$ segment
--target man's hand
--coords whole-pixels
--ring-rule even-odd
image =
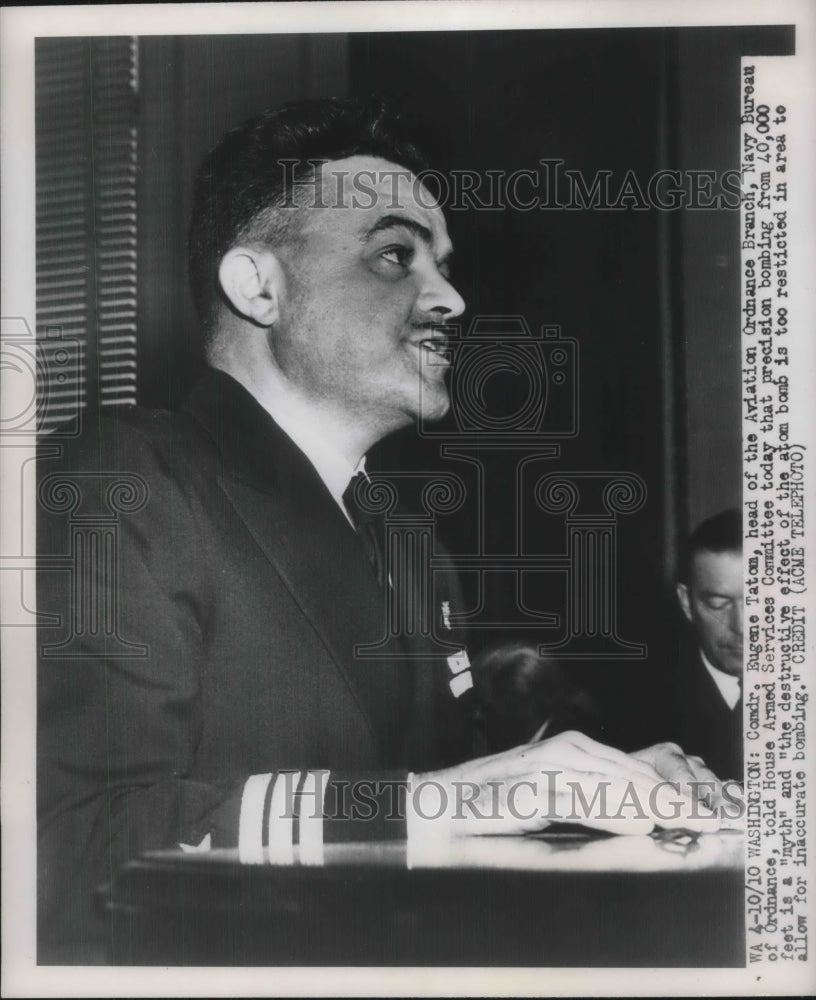
[[[744,805],[741,785],[736,781],[722,782],[705,764],[702,758],[685,754],[676,743],[660,743],[636,752],[630,756],[654,767],[664,779],[678,783],[694,797],[703,803],[720,818],[720,827],[741,828],[744,811]]]
[[[579,823],[590,828],[621,834],[648,834],[657,826],[708,832],[718,829],[720,824],[712,809],[693,793],[692,781],[720,783],[699,759],[689,758],[674,744],[661,744],[631,755],[600,743],[573,730],[538,743],[520,746],[499,754],[473,760],[445,770],[414,776],[411,799],[415,812],[423,819],[448,816],[452,835],[517,834],[541,831],[555,822]]]

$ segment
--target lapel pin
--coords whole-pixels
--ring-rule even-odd
[[[458,674],[470,668],[470,661],[466,650],[463,649],[447,657],[447,661],[449,668],[454,675]]]
[[[471,671],[467,670],[465,672],[459,673],[450,680],[449,685],[454,697],[458,698],[473,686]]]

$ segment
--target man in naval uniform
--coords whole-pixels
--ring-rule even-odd
[[[449,407],[443,330],[465,307],[449,279],[451,245],[442,211],[418,179],[426,162],[382,105],[327,99],[269,113],[228,134],[205,161],[197,179],[190,236],[191,285],[202,319],[209,370],[179,413],[129,410],[92,422],[61,457],[41,460],[38,511],[39,577],[38,760],[40,961],[86,961],[105,940],[105,919],[94,906],[94,891],[131,857],[151,848],[237,846],[241,860],[318,859],[330,841],[427,837],[432,813],[437,836],[540,830],[552,801],[509,808],[511,786],[531,786],[552,770],[592,791],[600,780],[649,792],[664,775],[691,779],[709,774],[671,745],[630,756],[572,732],[487,758],[471,759],[468,655],[454,628],[458,599],[454,575],[434,580],[434,604],[445,616],[446,649],[422,636],[396,637],[377,659],[357,654],[386,635],[385,609],[395,589],[402,601],[425,582],[393,578],[370,522],[357,513],[365,490],[365,454],[377,441],[414,420],[442,417]],[[646,833],[659,818],[589,818],[588,825]],[[82,524],[105,523],[116,509],[116,544],[88,543]],[[446,809],[414,805],[421,783],[446,796]],[[74,572],[50,569],[46,557],[71,553]],[[704,806],[685,825],[717,824]],[[478,806],[499,791],[500,815]]]

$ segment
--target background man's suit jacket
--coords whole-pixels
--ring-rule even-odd
[[[420,636],[403,644],[403,650],[424,658],[399,661],[355,659],[355,644],[374,643],[385,635],[385,599],[354,531],[309,462],[253,398],[230,377],[211,370],[179,414],[135,410],[95,423],[57,459],[41,458],[38,547],[41,558],[72,552],[70,516],[97,519],[109,511],[104,498],[113,472],[140,476],[148,497],[140,509],[118,515],[116,572],[118,636],[135,647],[123,651],[89,619],[78,621],[82,584],[72,593],[70,572],[42,568],[38,579],[38,610],[58,623],[39,630],[38,786],[41,943],[93,934],[90,896],[126,859],[146,849],[198,843],[210,832],[222,843],[234,842],[239,790],[249,775],[283,769],[332,768],[332,778],[399,775],[456,762],[470,756],[469,694],[454,699],[445,656],[430,658],[431,645]],[[329,837],[394,836],[405,831],[358,823],[352,832],[338,821]],[[80,509],[60,509],[58,486],[66,478],[83,490]],[[434,607],[445,597],[455,615],[457,596],[452,572],[447,593],[442,579]],[[69,648],[57,648],[73,631],[83,633]],[[453,648],[461,648],[461,637],[450,632]]]
[[[719,778],[743,781],[743,742],[742,699],[732,711],[724,700],[716,684],[702,662],[699,649],[692,641],[681,644],[681,657],[672,680],[670,712],[671,722],[670,738],[677,742],[687,754],[700,756]]]

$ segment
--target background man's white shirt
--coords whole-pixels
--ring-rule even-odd
[[[735,709],[741,695],[740,678],[724,672],[710,663],[704,652],[700,650],[701,659],[706,669],[714,681],[723,699],[731,710]]]

